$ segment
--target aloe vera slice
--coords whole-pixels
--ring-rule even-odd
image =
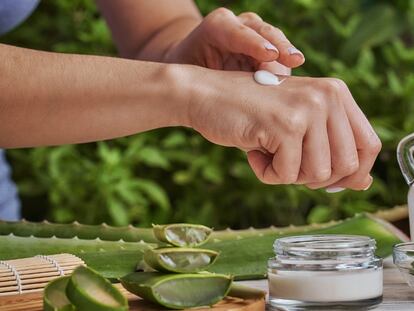
[[[165,274],[157,272],[136,272],[123,277],[120,279],[123,286],[129,291],[140,297],[161,305],[167,308],[176,309],[181,309],[212,305],[223,299],[227,294],[230,289],[232,282],[232,277],[227,275],[206,273],[192,274]]]
[[[43,299],[43,307],[44,311],[74,311],[75,308],[68,299],[65,293],[66,286],[70,277],[66,276],[62,277],[56,279],[52,281],[45,287]]]
[[[144,254],[144,262],[157,271],[164,272],[187,273],[192,273],[204,270],[214,263],[219,253],[215,251],[205,249],[183,248],[157,248],[159,249],[147,250]]]
[[[241,298],[246,299],[265,299],[266,295],[266,291],[261,290],[261,289],[249,287],[244,285],[238,284],[233,283],[228,294],[228,296]]]
[[[93,270],[83,266],[79,266],[73,272],[68,282],[66,289],[66,295],[75,307],[80,310],[101,311],[121,311],[128,310],[128,304],[126,299],[109,281]]]
[[[165,225],[153,225],[154,234],[157,239],[162,242],[168,243],[175,246],[182,247],[194,247],[199,246],[203,244],[207,241],[210,236],[212,229],[202,225],[190,224],[169,224]]]

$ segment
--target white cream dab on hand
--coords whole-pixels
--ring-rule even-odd
[[[275,86],[280,84],[284,80],[279,80],[279,78],[277,76],[270,72],[265,70],[259,70],[254,73],[254,79],[258,84],[265,85],[271,85]]]

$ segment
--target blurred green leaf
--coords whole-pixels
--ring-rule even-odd
[[[356,28],[355,31],[351,37],[344,43],[341,54],[343,58],[349,59],[357,55],[360,50],[382,44],[397,36],[402,27],[400,18],[392,6],[384,4],[379,4],[372,7],[365,13],[363,18]]]
[[[139,179],[134,180],[135,189],[140,190],[153,200],[153,202],[157,204],[161,209],[168,210],[170,207],[170,203],[167,195],[163,188],[161,187],[156,183],[149,180]]]
[[[314,207],[313,207],[308,215],[307,219],[308,223],[322,223],[327,222],[334,219],[335,213],[334,215],[334,210],[328,206],[322,205],[318,205]]]
[[[156,148],[147,146],[140,149],[137,155],[140,160],[144,163],[152,167],[156,167],[163,168],[165,169],[169,167],[169,163],[168,159],[164,156],[160,150]]]
[[[127,213],[123,205],[119,202],[115,200],[112,199],[108,201],[108,204],[109,214],[112,219],[114,224],[120,226],[124,226],[129,224],[129,218]]]

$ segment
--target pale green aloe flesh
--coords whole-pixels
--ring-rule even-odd
[[[170,244],[174,246],[183,247],[196,247],[206,243],[210,236],[212,229],[202,225],[188,224],[169,224],[165,225],[153,225],[154,234],[157,239],[162,242]]]
[[[75,308],[68,299],[65,292],[68,281],[70,277],[66,275],[65,277],[61,277],[49,282],[44,291],[43,302],[43,311],[74,311]]]
[[[218,256],[218,252],[206,249],[184,248],[172,248],[167,248],[149,249],[144,254],[144,261],[152,268],[158,271],[163,272],[190,273],[206,270],[209,266],[213,264]]]
[[[213,233],[209,241],[204,247],[221,252],[217,262],[207,270],[221,273],[234,275],[238,279],[256,279],[265,277],[267,259],[273,256],[272,244],[275,239],[283,236],[320,233],[345,234],[355,234],[366,235],[376,239],[377,243],[377,255],[384,257],[391,254],[393,245],[402,241],[392,228],[390,224],[365,214],[361,214],[352,218],[334,223],[330,223],[300,227],[275,228],[219,231]],[[18,237],[14,235],[2,235],[0,239],[0,260],[11,259],[34,256],[40,254],[72,253],[82,258],[87,264],[105,276],[111,278],[118,278],[134,271],[137,265],[142,259],[143,251],[149,248],[153,248],[158,245],[143,243],[130,243],[122,241],[112,241],[73,239]],[[19,228],[19,232],[24,231],[25,222],[14,224]],[[0,231],[7,234],[7,224],[5,230],[4,223],[0,222]],[[59,234],[53,230],[49,234]],[[95,233],[101,231],[106,229],[98,229]],[[59,227],[59,231],[65,227]]]
[[[122,285],[129,291],[140,297],[155,303],[159,304],[164,307],[174,309],[182,309],[213,305],[224,298],[230,289],[232,282],[232,277],[225,275],[207,273],[203,274],[165,274],[157,272],[136,272],[121,278]]]
[[[74,306],[80,310],[101,311],[121,311],[128,310],[128,303],[126,298],[106,279],[91,269],[83,266],[78,266],[74,271],[69,279],[66,289],[66,295]]]

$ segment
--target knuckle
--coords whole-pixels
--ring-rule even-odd
[[[298,178],[298,175],[294,173],[289,172],[285,172],[287,173],[280,174],[280,182],[283,184],[292,184],[296,182]]]
[[[307,107],[312,111],[318,114],[326,113],[327,111],[327,107],[326,102],[323,98],[319,93],[312,93],[310,94],[309,94]]]
[[[256,21],[262,21],[261,17],[257,14],[253,12],[246,12],[242,13],[238,16],[247,21],[253,22]]]
[[[325,78],[320,80],[321,83],[319,85],[320,88],[324,94],[338,96],[336,95],[340,94],[348,89],[346,84],[341,79],[335,78]]]
[[[350,162],[343,163],[334,169],[334,170],[337,175],[344,176],[349,176],[353,174],[358,171],[359,167],[359,165],[358,161],[348,161]]]
[[[268,24],[268,26],[270,26],[272,32],[277,36],[286,40],[285,36],[282,30],[279,28]]]
[[[368,154],[375,156],[378,155],[382,148],[382,143],[380,139],[376,136],[370,140],[367,144],[366,146]]]
[[[330,179],[331,175],[331,169],[329,168],[322,168],[324,169],[320,169],[314,172],[311,177],[314,182],[324,182]]]
[[[221,7],[216,9],[209,14],[210,17],[223,18],[225,18],[231,16],[233,14],[232,11],[224,7]]]
[[[273,31],[274,29],[274,27],[269,24],[265,23],[264,24],[260,26],[259,31],[259,33],[269,33]]]
[[[299,111],[293,111],[289,114],[287,114],[284,120],[284,128],[287,133],[295,136],[299,135],[303,136],[306,132],[307,128],[307,124],[306,119]]]

